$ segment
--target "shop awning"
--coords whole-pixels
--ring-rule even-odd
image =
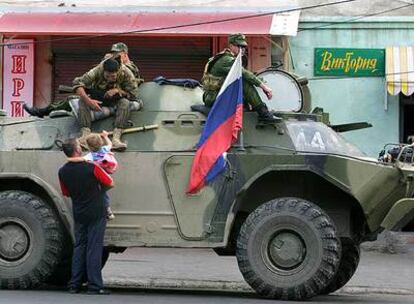
[[[275,15],[264,11],[198,11],[192,10],[188,11],[172,10],[151,10],[149,11],[105,12],[11,12],[3,13],[0,18],[0,33],[7,35],[54,35],[84,35],[111,34],[115,35],[123,33],[131,35],[198,35],[226,35],[230,33],[241,32],[247,35],[296,35],[299,16],[299,11]]]
[[[414,90],[414,50],[412,46],[407,47],[403,46],[394,46],[386,48],[386,75],[387,89],[388,93],[392,95],[396,95],[401,92],[407,96],[413,94]]]

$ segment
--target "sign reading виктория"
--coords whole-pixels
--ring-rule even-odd
[[[385,49],[359,49],[337,48],[315,48],[315,57],[314,76],[341,76],[356,77],[379,76],[385,76]]]

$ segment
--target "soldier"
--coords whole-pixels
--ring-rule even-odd
[[[65,100],[60,100],[49,104],[45,107],[41,108],[35,107],[30,107],[26,104],[23,104],[23,107],[26,112],[32,116],[34,116],[42,118],[49,115],[52,111],[61,110],[67,111],[70,112],[71,110],[68,99],[63,99]]]
[[[73,84],[74,91],[80,96],[79,120],[81,128],[81,137],[79,138],[80,144],[86,146],[86,138],[91,132],[91,119],[90,110],[97,111],[101,111],[101,105],[106,106],[117,106],[115,121],[115,128],[113,132],[113,150],[125,150],[127,145],[120,140],[123,128],[126,126],[129,115],[129,102],[137,97],[134,94],[137,88],[135,77],[129,69],[112,58],[106,60],[83,75],[74,79]]]
[[[134,75],[137,81],[138,86],[145,81],[141,77],[140,72],[138,68],[130,59],[128,55],[128,48],[126,44],[122,42],[118,42],[118,43],[113,44],[111,48],[111,52],[112,56],[118,56],[119,54],[122,64],[129,68]]]
[[[144,82],[144,80],[141,76],[138,67],[129,59],[128,52],[128,48],[126,44],[121,42],[119,42],[112,45],[110,52],[104,56],[103,61],[110,58],[114,58],[118,60],[128,68],[134,75],[138,86]],[[53,111],[62,110],[70,112],[72,110],[69,104],[69,99],[65,99],[55,102],[51,103],[45,107],[41,108],[35,107],[30,107],[25,104],[23,106],[25,111],[31,115],[36,116],[41,118],[48,115]],[[137,91],[133,93],[136,97],[138,92]]]
[[[244,35],[239,33],[237,34],[233,34],[228,37],[229,48],[209,59],[208,63],[206,64],[202,80],[203,88],[204,88],[203,101],[207,107],[212,107],[219,91],[237,55],[247,47],[247,43]],[[266,95],[269,100],[272,96],[272,90],[268,87],[257,77],[251,72],[243,68],[242,72],[243,84],[243,94],[245,101],[259,114],[259,120],[266,122],[277,122],[281,120],[280,118],[270,113],[266,105],[261,99],[254,86],[260,87]]]

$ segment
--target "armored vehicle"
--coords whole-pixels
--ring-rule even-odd
[[[219,254],[235,255],[244,278],[257,293],[268,298],[299,300],[335,291],[345,285],[358,267],[360,242],[374,239],[382,229],[398,229],[414,217],[414,168],[411,162],[382,163],[367,157],[335,131],[350,129],[346,126],[331,126],[322,110],[311,114],[306,99],[305,81],[284,74],[298,90],[284,94],[284,87],[274,88],[275,96],[283,93],[283,98],[291,99],[279,114],[284,120],[278,124],[259,124],[255,112],[245,112],[243,130],[237,143],[228,151],[226,171],[197,193],[189,196],[185,192],[196,145],[206,119],[204,114],[191,110],[191,106],[201,103],[202,90],[146,83],[140,87],[145,109],[131,113],[131,120],[135,126],[158,124],[158,129],[123,135],[128,144],[127,152],[115,153],[121,167],[114,175],[116,186],[111,192],[112,205],[116,218],[108,223],[105,244],[108,252],[119,252],[131,246],[212,248]],[[43,282],[57,281],[70,271],[73,220],[70,201],[61,195],[57,176],[58,168],[64,164],[65,158],[55,141],[77,136],[79,128],[75,117],[13,118],[2,116],[0,122],[0,288],[31,288]],[[94,131],[111,130],[113,117],[93,123]],[[267,71],[269,78],[281,76],[285,72]]]

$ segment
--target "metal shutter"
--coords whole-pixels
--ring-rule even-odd
[[[81,75],[97,64],[110,49],[112,44],[121,41],[128,45],[130,59],[136,63],[140,70],[142,75],[146,81],[150,81],[155,77],[160,75],[170,78],[191,78],[199,80],[201,79],[205,63],[212,54],[212,38],[200,37],[111,37],[106,37],[70,40],[53,41],[52,48],[54,63],[53,85],[54,95],[54,101],[63,97],[56,91],[60,84],[71,85],[73,79],[77,76]],[[55,37],[55,39],[61,38],[66,39],[63,37]]]

